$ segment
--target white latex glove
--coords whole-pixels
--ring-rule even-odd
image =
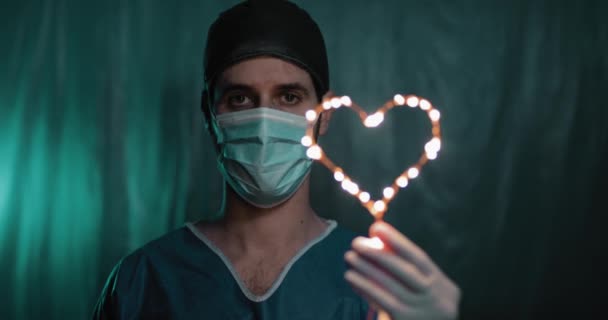
[[[375,239],[360,237],[353,240],[352,249],[345,254],[345,258],[351,267],[345,274],[345,278],[362,297],[366,299],[372,307],[386,311],[392,320],[441,319],[456,319],[458,315],[458,309],[461,293],[457,285],[447,277],[425,252],[397,230],[385,222],[376,222],[370,228],[370,236]]]

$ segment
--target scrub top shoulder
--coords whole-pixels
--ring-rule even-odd
[[[343,278],[346,267],[343,256],[356,234],[337,225],[335,221],[331,221],[327,231],[302,249],[286,266],[270,290],[262,296],[255,296],[243,285],[227,260],[208,240],[189,223],[149,243],[120,260],[111,273],[95,308],[93,319],[207,319],[271,320],[278,319],[342,320],[365,319],[368,306],[352,289]]]

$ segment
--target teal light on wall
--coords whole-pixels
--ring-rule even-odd
[[[334,93],[349,96],[370,111],[397,91],[428,97],[442,112],[442,154],[427,166],[415,183],[393,201],[386,219],[423,247],[445,271],[461,285],[464,293],[463,318],[535,319],[558,304],[563,313],[603,310],[603,303],[588,285],[605,273],[601,261],[608,251],[603,234],[608,206],[601,191],[606,187],[608,131],[608,38],[607,1],[535,1],[493,2],[483,1],[298,1],[317,20],[326,37]],[[236,1],[4,1],[0,15],[0,262],[0,319],[88,319],[107,275],[121,256],[187,221],[212,216],[220,205],[221,181],[199,107],[202,84],[202,55],[207,29],[218,13]],[[391,177],[402,170],[401,162],[418,139],[406,128],[414,123],[389,120],[381,133],[366,135],[355,120],[337,115],[323,147],[348,161],[348,170],[366,185],[379,190],[385,183],[375,177]],[[343,192],[326,170],[316,167],[312,177],[313,204],[320,214],[358,231],[364,231],[371,219],[357,201]]]

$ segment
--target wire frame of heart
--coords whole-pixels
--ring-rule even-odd
[[[420,173],[425,164],[430,160],[435,160],[441,147],[440,113],[427,99],[414,95],[405,95],[397,94],[371,115],[367,113],[347,96],[335,97],[326,99],[314,109],[308,110],[305,115],[308,122],[306,133],[301,142],[307,149],[308,157],[320,162],[332,172],[336,181],[340,182],[343,189],[357,198],[376,220],[381,220],[388,209],[388,205],[400,189],[407,187],[410,180],[415,179]],[[425,149],[418,161],[400,174],[391,185],[383,188],[383,199],[373,200],[368,192],[362,190],[354,180],[345,174],[344,170],[333,163],[329,157],[325,156],[322,148],[318,145],[313,133],[315,124],[319,114],[325,110],[336,109],[344,106],[351,109],[357,113],[365,126],[371,128],[379,126],[384,121],[384,115],[391,109],[398,106],[406,106],[410,108],[419,108],[427,113],[432,125],[432,139],[425,144]]]

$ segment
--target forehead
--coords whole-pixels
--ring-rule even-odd
[[[299,83],[311,89],[313,88],[312,80],[308,72],[297,66],[284,60],[272,57],[255,57],[257,58],[248,59],[231,66],[225,70],[219,75],[216,88],[221,90],[221,87],[228,84],[240,84],[249,86],[262,88],[267,86],[271,86],[288,83]]]

